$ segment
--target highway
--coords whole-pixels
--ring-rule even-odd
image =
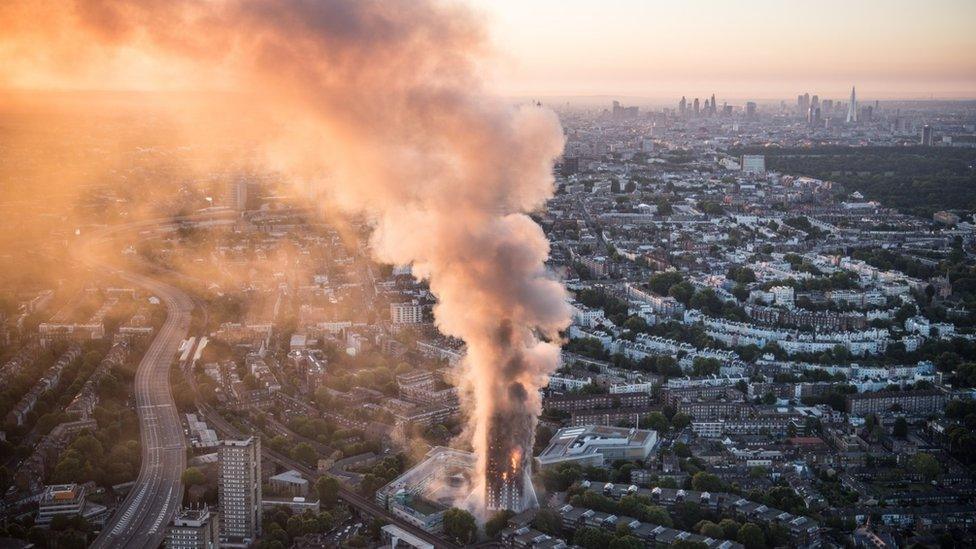
[[[168,524],[181,505],[183,490],[181,476],[186,466],[186,450],[183,430],[171,391],[169,376],[170,366],[181,343],[188,333],[193,303],[189,296],[175,287],[141,275],[116,269],[98,262],[91,253],[86,253],[83,260],[92,267],[105,269],[153,294],[164,303],[167,313],[166,320],[148,348],[137,369],[134,387],[140,430],[142,457],[139,475],[129,494],[103,529],[93,546],[99,548],[156,548],[161,545]],[[134,226],[122,226],[99,232],[100,239],[138,228]]]
[[[94,259],[95,255],[88,250],[83,254],[83,261],[91,267],[106,270],[125,280],[142,287],[163,301],[167,311],[166,320],[141,361],[136,374],[135,387],[143,452],[140,473],[132,490],[92,545],[97,548],[158,548],[162,543],[166,527],[181,505],[183,489],[181,475],[186,466],[186,445],[183,430],[174,402],[169,381],[169,369],[182,341],[187,337],[194,303],[192,298],[180,289],[155,279],[119,269]],[[458,549],[456,545],[413,526],[341,483],[339,497],[352,507],[366,514],[396,525],[430,543],[437,549]],[[174,225],[174,221],[198,223],[204,225],[226,223],[219,216],[201,215],[172,219],[147,221],[102,229],[89,238],[88,245],[125,233],[163,228]],[[245,436],[213,409],[196,398],[197,407],[210,425],[226,437],[239,438]],[[263,458],[302,473],[314,483],[319,474],[313,469],[273,450],[267,445],[262,445]],[[188,378],[196,393],[194,380],[191,374]]]

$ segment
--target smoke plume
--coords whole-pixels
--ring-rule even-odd
[[[439,299],[434,315],[441,330],[467,342],[463,381],[470,398],[470,431],[483,479],[488,464],[520,476],[530,456],[535,423],[540,407],[538,391],[558,364],[557,335],[570,319],[563,289],[543,268],[550,248],[542,231],[526,214],[542,206],[552,191],[552,165],[564,142],[555,114],[535,106],[513,107],[487,94],[477,74],[488,47],[476,16],[460,6],[429,1],[335,0],[77,0],[73,3],[8,0],[0,8],[0,85],[27,87],[137,89],[157,91],[210,90],[225,92],[218,101],[197,103],[184,120],[182,139],[192,146],[199,161],[216,163],[225,160],[209,153],[226,140],[247,140],[254,145],[252,162],[280,171],[304,186],[319,185],[343,211],[367,216],[376,225],[370,245],[377,261],[411,265]],[[481,486],[473,507],[482,509],[485,486]]]

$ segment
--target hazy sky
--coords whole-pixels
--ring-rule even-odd
[[[826,97],[845,97],[854,83],[864,98],[921,97],[976,97],[976,0],[758,0],[736,1],[703,0],[661,1],[619,0],[471,0],[486,16],[499,58],[494,79],[501,92],[519,95],[569,95],[618,94],[671,100],[675,95],[702,96],[713,93],[724,98],[785,99],[805,90]]]

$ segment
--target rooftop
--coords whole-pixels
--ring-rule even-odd
[[[601,453],[605,449],[613,448],[618,449],[623,447],[636,448],[646,448],[650,450],[656,442],[657,436],[655,431],[599,426],[581,426],[561,429],[554,435],[549,444],[537,458],[542,466],[562,461],[579,459]]]

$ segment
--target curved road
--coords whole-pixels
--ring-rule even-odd
[[[176,287],[151,278],[119,269],[95,260],[93,253],[84,253],[84,262],[91,267],[108,271],[151,292],[163,301],[167,310],[166,320],[141,361],[136,374],[135,387],[142,444],[142,461],[139,475],[130,493],[106,525],[92,547],[99,548],[157,548],[162,544],[166,528],[181,505],[183,489],[181,476],[186,464],[186,451],[184,435],[169,383],[169,370],[181,342],[187,337],[194,303],[191,297]],[[456,545],[424,531],[406,522],[341,484],[339,497],[355,508],[399,526],[430,543],[437,549],[457,549]],[[221,223],[221,215],[199,215],[162,220],[152,220],[104,229],[93,234],[88,245],[124,233],[183,222]],[[269,459],[289,468],[298,470],[313,480],[319,476],[316,471],[264,446],[262,453]],[[206,419],[226,435],[241,437],[240,433],[211,408],[197,402]]]
[[[193,303],[189,296],[175,287],[141,275],[117,269],[95,261],[92,254],[85,253],[85,262],[92,267],[108,270],[123,279],[140,286],[162,300],[166,307],[166,319],[138,366],[135,381],[135,391],[142,449],[142,460],[138,478],[125,500],[103,529],[93,546],[99,548],[156,548],[162,544],[166,528],[181,504],[183,489],[181,476],[186,464],[186,451],[184,435],[171,391],[169,380],[170,367],[181,342],[186,338],[189,328]],[[139,227],[123,226],[101,232],[99,237],[104,238]]]

